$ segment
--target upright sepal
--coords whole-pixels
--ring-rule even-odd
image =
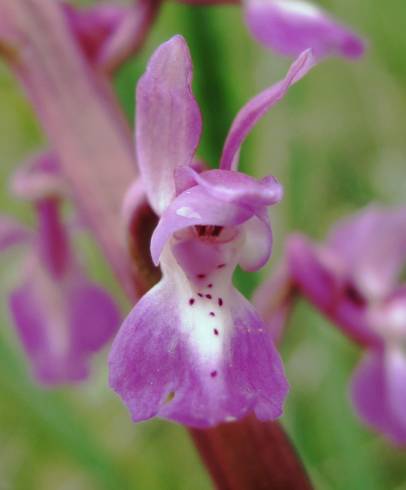
[[[174,171],[179,166],[191,164],[200,139],[201,127],[201,120],[200,111],[193,95],[191,87],[192,79],[192,66],[189,50],[185,41],[181,36],[175,36],[156,50],[148,65],[147,70],[138,83],[136,95],[137,102],[136,111],[136,139],[137,159],[150,203],[156,213],[160,215],[175,195]]]

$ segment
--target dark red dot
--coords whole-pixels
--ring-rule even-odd
[[[212,371],[210,374],[212,378],[213,376],[213,378],[217,376],[218,372],[217,374],[217,371]]]
[[[218,303],[220,307],[223,305],[223,299],[222,298],[218,298]]]
[[[202,298],[204,295],[202,293],[198,293],[198,296]]]
[[[206,294],[206,298],[208,299],[212,299],[212,296],[210,294]]]
[[[226,264],[222,263],[224,264],[220,264],[216,267],[219,269],[224,268]]]
[[[204,274],[197,274],[197,278],[202,279],[206,277],[206,275]]]
[[[218,329],[214,328],[216,329],[213,329],[214,335],[219,335],[219,333]]]
[[[194,298],[190,298],[189,301],[189,305],[193,305],[195,301],[195,299]]]
[[[207,284],[209,285],[206,287],[211,288],[213,287],[213,284],[209,283],[211,284]]]
[[[213,317],[215,317],[215,313],[214,312],[210,312],[209,315]]]

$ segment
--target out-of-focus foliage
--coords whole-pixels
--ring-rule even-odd
[[[272,211],[275,237],[275,252],[268,273],[280,258],[284,240],[291,230],[301,230],[321,240],[333,220],[374,200],[395,204],[406,197],[405,171],[406,149],[404,122],[406,115],[406,78],[404,20],[406,16],[406,4],[401,0],[386,3],[364,0],[329,0],[322,4],[369,38],[370,46],[366,57],[358,63],[330,60],[322,64],[291,91],[286,100],[263,121],[245,145],[242,157],[243,168],[258,177],[271,172],[285,185],[285,201]],[[1,258],[0,401],[0,488],[21,490],[74,489],[209,489],[211,485],[183,428],[164,422],[154,421],[134,426],[120,401],[107,387],[106,351],[94,363],[94,376],[86,383],[54,392],[39,389],[32,381],[6,310],[6,294],[18,276],[18,262],[9,254]],[[317,488],[324,490],[381,490],[406,488],[406,453],[392,447],[380,437],[361,426],[352,411],[347,397],[347,382],[359,351],[308,306],[301,302],[292,319],[282,348],[292,391],[283,421],[311,473]],[[248,35],[238,7],[200,8],[169,3],[164,8],[148,42],[140,56],[127,64],[117,76],[116,87],[125,111],[132,121],[134,84],[153,49],[176,32],[186,35],[190,44],[195,66],[195,91],[203,110],[205,132],[199,154],[214,166],[233,115],[249,97],[283,75],[288,64],[255,44]],[[22,159],[45,143],[32,111],[6,67],[0,64],[0,175],[3,182]],[[100,254],[95,254],[92,242],[85,238],[81,241],[92,275],[120,294]],[[27,222],[33,219],[25,205],[12,199],[5,184],[0,191],[1,210],[16,214]],[[237,278],[245,293],[249,293],[253,286],[241,275]]]

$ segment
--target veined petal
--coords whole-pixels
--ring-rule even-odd
[[[243,173],[234,171],[224,170],[210,170],[200,173],[189,167],[182,167],[178,170],[185,176],[189,174],[191,178],[211,195],[216,198],[223,201],[235,203],[255,209],[265,206],[269,206],[277,203],[282,199],[283,193],[283,188],[274,176],[268,176],[262,179],[257,180]]]
[[[358,58],[364,53],[364,43],[361,38],[346,27],[340,24],[330,17],[326,12],[307,2],[299,0],[244,0],[246,22],[255,39],[267,47],[283,55],[290,56],[296,56],[305,49],[311,48],[316,58],[321,58],[334,55],[349,58]]]
[[[366,296],[372,299],[383,299],[394,287],[402,266],[406,259],[406,208],[385,208],[377,206],[370,206],[355,215],[341,221],[334,227],[327,240],[327,246],[333,250],[342,260],[346,267],[347,273]],[[351,240],[347,239],[351,235]]]
[[[167,241],[177,231],[196,225],[225,226],[233,226],[238,225],[248,220],[255,213],[249,208],[236,203],[222,201],[215,198],[199,185],[197,185],[185,191],[174,199],[162,216],[152,236],[151,243],[151,253],[154,263],[158,265],[160,256]]]
[[[371,352],[362,360],[355,373],[352,381],[351,390],[351,394],[353,402],[360,416],[367,423],[383,433],[395,442],[399,444],[406,444],[406,420],[404,416],[404,410],[406,401],[405,394],[405,388],[406,382],[404,365],[400,371],[392,372],[387,370],[387,362],[382,352]],[[400,395],[394,392],[393,388],[397,389],[399,387],[393,386],[393,380],[389,379],[394,375],[396,376],[396,383],[402,384],[402,390]],[[403,413],[403,417],[399,417],[399,413]],[[397,377],[399,375],[403,377]]]
[[[225,143],[222,154],[220,167],[225,170],[236,169],[238,165],[238,158],[239,150],[245,138],[259,120],[276,104],[285,96],[289,87],[300,80],[314,66],[315,61],[310,49],[300,54],[291,66],[285,78],[269,88],[265,90],[250,100],[239,112],[233,122]]]
[[[30,360],[35,377],[42,383],[52,385],[78,381],[88,377],[89,354],[100,348],[117,330],[119,319],[118,310],[111,298],[101,289],[78,276],[71,278],[64,282],[54,281],[43,272],[39,263],[29,268],[28,279],[11,294],[9,301],[11,312],[22,344]]]
[[[175,195],[174,171],[176,167],[191,164],[194,155],[200,138],[201,128],[201,118],[199,109],[193,95],[191,87],[192,77],[192,65],[188,48],[182,36],[175,36],[156,50],[150,61],[146,72],[138,83],[136,97],[136,143],[138,162],[149,200],[155,212],[160,215],[168,205]]]
[[[32,231],[22,224],[10,217],[4,215],[0,215],[0,252],[2,252],[13,246],[27,243],[31,240],[32,236]]]
[[[280,359],[264,326],[253,308],[231,285],[231,278],[237,259],[233,243],[214,245],[191,238],[174,244],[173,253],[168,251],[163,265],[164,279],[142,298],[127,318],[114,342],[110,357],[110,384],[123,399],[129,408],[134,421],[143,420],[156,415],[196,427],[205,427],[240,418],[253,410],[261,420],[273,419],[281,415],[283,402],[288,388]]]
[[[367,310],[365,301],[362,297],[358,297],[357,292],[351,284],[346,281],[345,276],[340,275],[337,271],[333,256],[329,255],[325,250],[316,248],[304,236],[296,235],[289,240],[287,257],[289,269],[291,276],[302,292],[308,299],[313,304],[355,341],[367,346],[382,346],[382,338],[370,328],[367,319]]]

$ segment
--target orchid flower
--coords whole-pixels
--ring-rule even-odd
[[[195,154],[201,134],[201,115],[191,90],[192,68],[189,50],[182,36],[176,36],[159,47],[150,60],[147,70],[138,83],[136,95],[136,146],[141,175],[150,204],[160,218],[151,240],[151,254],[156,265],[160,262],[163,276],[160,282],[143,297],[126,318],[114,342],[110,356],[110,384],[128,406],[134,421],[145,420],[156,415],[196,427],[212,426],[221,422],[238,419],[253,411],[260,420],[270,420],[280,416],[288,388],[280,358],[261,319],[253,307],[232,285],[232,275],[237,264],[249,271],[257,270],[267,262],[271,254],[272,236],[266,207],[276,204],[282,198],[282,187],[273,176],[268,176],[258,181],[236,170],[239,150],[245,137],[260,118],[283,97],[290,86],[302,78],[314,64],[311,52],[306,51],[294,62],[285,79],[251,99],[237,115],[226,140],[219,170],[195,171]]]
[[[115,304],[105,291],[87,279],[74,256],[69,237],[69,231],[62,221],[60,206],[63,195],[63,183],[59,175],[58,162],[54,154],[48,153],[35,158],[28,166],[19,169],[13,181],[13,189],[18,196],[33,202],[38,218],[36,230],[32,230],[6,217],[0,217],[0,251],[12,246],[24,245],[27,251],[20,285],[10,294],[9,303],[13,320],[26,353],[30,360],[35,377],[43,384],[52,385],[82,380],[88,376],[90,355],[99,350],[115,334],[119,321],[119,313]]]
[[[299,235],[291,238],[288,248],[288,261],[292,278],[305,296],[348,336],[364,347],[365,354],[352,379],[351,392],[353,402],[360,416],[366,423],[380,431],[397,443],[406,445],[406,284],[397,283],[402,267],[406,260],[406,208],[388,209],[372,206],[334,226],[324,245],[313,245],[304,237]]]

